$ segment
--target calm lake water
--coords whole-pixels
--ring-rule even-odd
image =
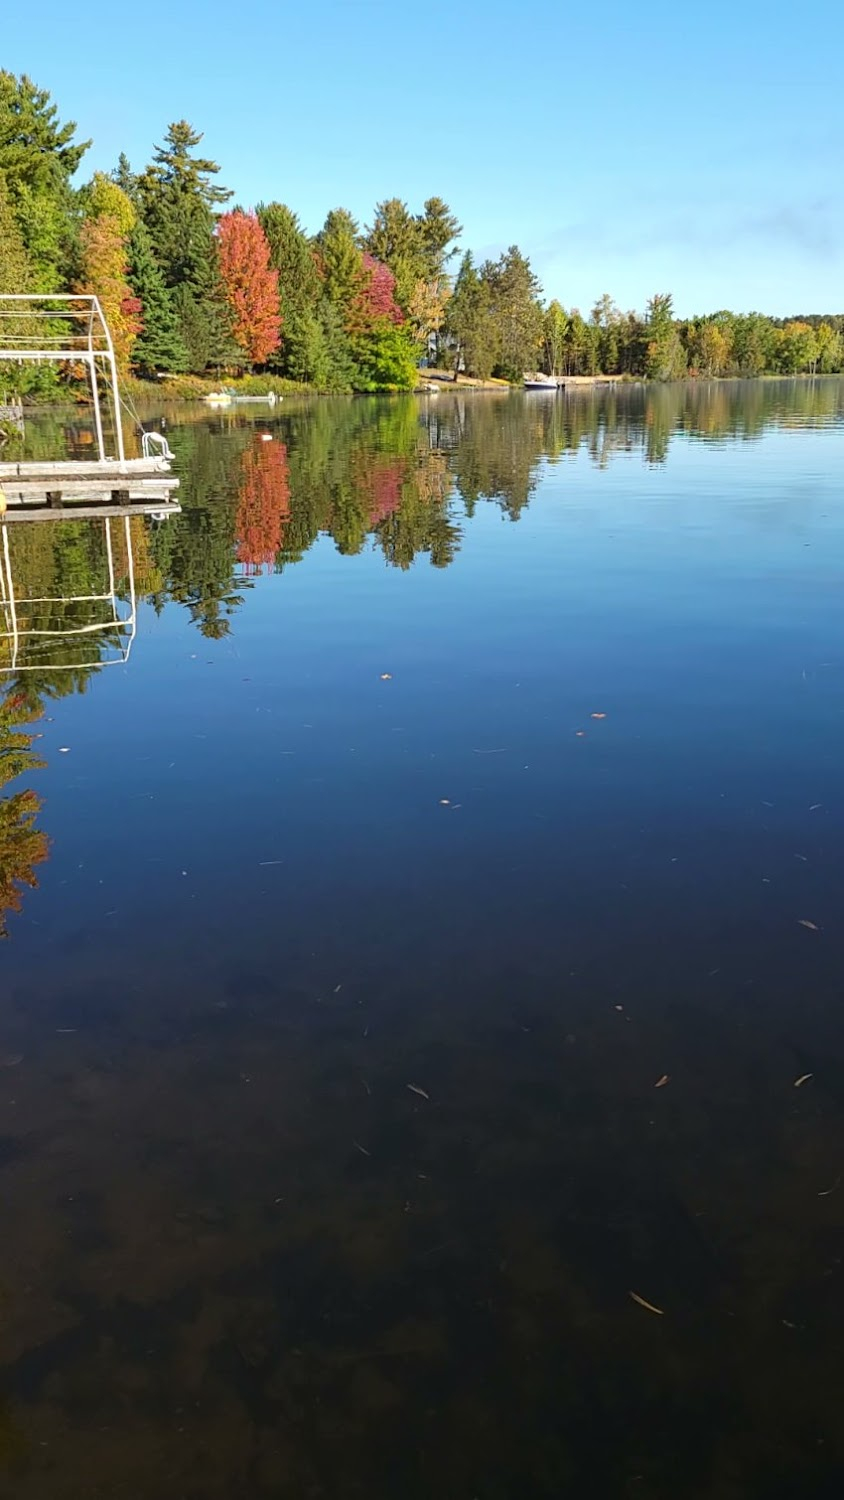
[[[844,1489],[844,930],[844,383],[832,380],[562,396],[482,395],[302,402],[222,416],[186,406],[165,414],[181,480],[181,517],[112,526],[112,585],[104,522],[10,523],[3,623],[0,725],[0,1494],[20,1500],[549,1500],[597,1495],[646,1500],[839,1497]],[[35,446],[86,438],[76,418],[52,413],[30,430]]]

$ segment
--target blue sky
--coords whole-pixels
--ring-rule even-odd
[[[557,0],[432,0],[412,5],[371,0],[252,0],[248,6],[213,0],[122,6],[91,0],[86,8],[44,0],[4,15],[1,66],[31,75],[94,142],[84,169],[110,168],[122,148],[140,168],[171,120],[184,117],[205,133],[204,146],[243,205],[276,198],[289,203],[313,232],[331,207],[344,205],[365,223],[376,200],[397,194],[415,209],[433,192],[445,197],[464,225],[463,243],[483,259],[516,242],[530,256],[548,295],[585,311],[606,290],[625,308],[641,308],[652,291],[671,290],[680,316],[723,307],[783,313],[844,310],[844,121],[839,104],[844,6],[825,0],[804,7],[751,0],[715,0],[694,8],[661,0],[588,6]]]

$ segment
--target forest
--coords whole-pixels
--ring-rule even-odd
[[[497,259],[478,262],[459,244],[463,228],[447,203],[433,195],[415,212],[398,196],[376,203],[369,224],[361,226],[346,208],[331,208],[318,232],[308,233],[292,208],[278,200],[246,208],[234,205],[215,162],[201,155],[202,134],[184,120],[171,124],[148,164],[137,172],[122,153],[111,170],[78,182],[90,141],[78,140],[76,122],[63,122],[49,93],[26,76],[0,70],[0,292],[96,293],[113,333],[120,373],[149,381],[179,376],[187,394],[190,379],[257,372],[325,392],[412,390],[425,364],[476,378],[520,382],[525,371],[541,370],[555,375],[612,375],[665,382],[688,378],[835,373],[844,368],[844,315],[806,315],[785,319],[722,310],[688,319],[676,318],[670,293],[655,293],[641,312],[621,310],[606,293],[586,313],[545,296],[528,258],[514,243]],[[14,374],[14,389],[31,400],[59,398],[79,372],[36,366]],[[21,316],[14,331],[24,338],[27,320]]]

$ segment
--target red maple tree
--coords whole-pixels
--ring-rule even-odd
[[[217,229],[220,268],[226,299],[231,310],[235,340],[252,364],[263,364],[281,342],[281,323],[278,272],[270,266],[270,247],[256,214],[235,210],[220,217]]]
[[[395,277],[389,267],[367,253],[363,255],[360,289],[356,293],[351,305],[348,323],[350,332],[368,331],[379,319],[386,319],[397,326],[404,322],[404,314],[395,299]]]

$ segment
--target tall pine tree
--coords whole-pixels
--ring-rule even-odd
[[[171,291],[180,339],[188,354],[190,368],[198,373],[239,359],[220,276],[214,232],[217,206],[232,195],[212,180],[219,169],[215,162],[192,154],[203,137],[184,120],[170,125],[164,146],[156,149],[154,160],[139,180],[138,189],[144,217],[166,285]]]
[[[141,305],[142,328],[134,343],[133,364],[142,374],[149,375],[159,372],[180,373],[188,370],[188,354],[181,336],[172,298],[154,256],[149,233],[143,221],[139,219],[134,226],[129,239],[129,282]]]

